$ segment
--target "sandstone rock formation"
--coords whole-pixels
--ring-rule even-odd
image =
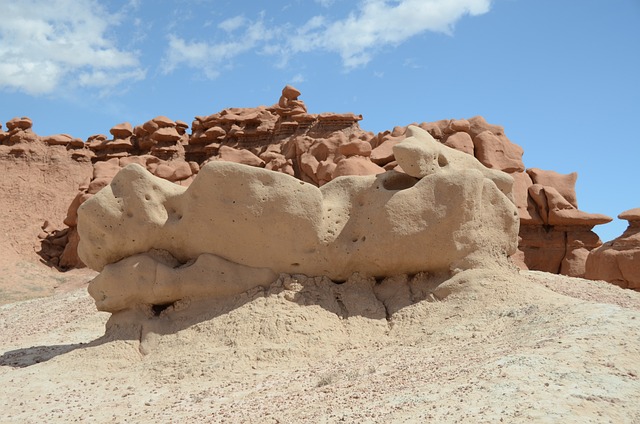
[[[599,214],[591,214],[578,210],[575,189],[577,174],[564,175],[559,173],[532,168],[515,176],[516,182],[516,194],[520,208],[521,225],[519,247],[521,253],[518,258],[527,268],[577,277],[583,277],[585,272],[585,262],[589,251],[601,245],[600,239],[592,230],[595,225],[603,224],[611,221],[610,217]]]
[[[91,283],[90,291],[100,309],[113,312],[143,304],[163,304],[198,295],[238,294],[249,288],[270,283],[280,273],[323,276],[342,281],[354,273],[378,277],[427,271],[444,272],[487,266],[507,259],[517,248],[518,214],[511,200],[512,178],[501,172],[487,169],[475,159],[440,144],[419,127],[409,127],[407,139],[393,147],[399,164],[408,174],[392,171],[376,175],[339,177],[319,188],[284,174],[233,163],[214,161],[202,167],[196,179],[187,189],[153,176],[138,164],[129,165],[119,172],[109,185],[83,204],[78,210],[79,254],[85,263],[102,274]],[[232,286],[234,272],[243,274],[242,285]]]
[[[38,260],[38,255],[49,264],[64,269],[76,266],[77,262],[68,263],[68,254],[75,253],[72,231],[63,224],[63,219],[79,187],[88,182],[91,177],[92,165],[89,159],[90,150],[84,147],[83,141],[64,134],[41,137],[32,131],[32,121],[27,117],[10,119],[6,124],[7,130],[3,131],[0,124],[0,209],[0,215],[6,218],[3,227],[3,236],[0,242],[0,251],[5,259],[15,253],[24,260],[33,261]]]
[[[622,235],[615,239],[605,243],[600,247],[591,251],[587,257],[585,278],[596,280],[605,280],[620,286],[640,291],[640,208],[634,208],[621,213],[618,218],[629,221],[628,227]]]
[[[377,175],[389,170],[405,173],[395,157],[394,147],[407,137],[407,126],[376,134],[364,131],[358,125],[360,115],[331,113],[309,114],[297,88],[286,86],[277,104],[252,108],[229,108],[211,115],[194,117],[189,134],[189,124],[160,115],[136,127],[126,122],[110,128],[111,138],[101,134],[90,136],[85,143],[67,134],[44,137],[37,136],[31,129],[31,121],[27,118],[16,118],[7,122],[8,131],[0,131],[0,143],[7,146],[14,156],[28,157],[35,150],[45,148],[63,150],[77,163],[93,162],[93,175],[89,184],[82,184],[70,206],[65,221],[67,234],[59,237],[57,243],[67,240],[67,246],[54,245],[54,235],[44,239],[49,246],[46,257],[69,268],[83,265],[76,254],[78,236],[75,228],[77,207],[107,185],[119,170],[131,163],[137,163],[154,175],[182,186],[189,186],[203,166],[212,161],[232,161],[290,175],[316,186],[322,186],[336,178],[347,175]],[[467,119],[456,119],[418,124],[439,142],[476,158],[487,168],[507,172],[514,180],[513,196],[521,219],[519,250],[513,258],[521,267],[576,276],[584,275],[584,264],[589,251],[602,243],[592,230],[593,226],[608,221],[608,217],[578,211],[575,190],[576,173],[565,175],[533,168],[526,169],[522,160],[523,149],[507,138],[501,126],[489,124],[480,116]]]

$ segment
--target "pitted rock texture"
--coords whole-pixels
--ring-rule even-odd
[[[586,272],[585,277],[594,280],[606,280],[622,287],[640,291],[640,207],[622,212],[618,217],[629,222],[627,229],[622,235],[615,239],[605,243],[597,249],[591,251],[588,255],[586,262]]]
[[[423,272],[448,272],[505,262],[516,251],[519,220],[516,208],[510,199],[513,180],[506,173],[487,169],[474,159],[438,143],[425,130],[410,126],[407,139],[394,147],[399,165],[411,174],[388,171],[378,175],[340,177],[319,188],[284,174],[233,163],[216,161],[205,165],[187,189],[154,176],[137,164],[128,165],[116,175],[110,184],[82,205],[78,211],[79,251],[81,259],[91,268],[103,272],[90,290],[99,305],[110,311],[156,301],[148,298],[147,293],[162,294],[163,301],[174,301],[206,292],[211,296],[219,295],[217,287],[228,285],[225,279],[208,271],[205,258],[218,258],[228,269],[245,273],[244,284],[264,285],[271,270],[273,279],[279,273],[325,276],[341,282],[354,273],[378,277]],[[156,250],[165,252],[169,260],[145,279],[131,271],[141,261],[130,258]],[[132,289],[131,302],[110,302],[110,298]],[[201,281],[179,276],[183,273],[209,275]],[[183,289],[187,282],[192,285],[206,285],[205,289]],[[169,276],[170,264],[182,269]],[[144,261],[161,261],[148,254]]]
[[[160,115],[136,127],[127,122],[116,125],[109,130],[111,137],[100,134],[89,137],[86,142],[65,134],[41,137],[33,133],[31,119],[24,117],[7,121],[8,131],[0,131],[0,141],[12,157],[28,160],[36,150],[59,149],[76,162],[93,162],[94,174],[90,184],[82,184],[75,199],[69,199],[70,206],[66,217],[51,217],[50,221],[64,220],[70,234],[66,238],[58,237],[56,233],[44,239],[49,246],[66,241],[64,256],[60,250],[47,248],[45,259],[54,263],[64,263],[65,268],[83,266],[77,255],[77,231],[75,227],[77,207],[107,185],[120,169],[132,163],[137,163],[154,175],[185,187],[192,182],[202,166],[211,161],[228,161],[245,164],[290,175],[316,186],[322,186],[336,178],[347,175],[377,175],[389,169],[404,173],[395,156],[394,147],[407,137],[408,127],[401,126],[376,134],[362,130],[358,125],[363,116],[347,113],[309,114],[298,89],[286,85],[277,104],[252,108],[229,108],[208,116],[196,116],[191,125],[191,133],[187,123]],[[565,175],[533,168],[526,169],[522,160],[523,149],[506,138],[503,127],[487,123],[481,116],[468,119],[451,119],[418,124],[439,142],[476,158],[487,168],[506,172],[515,180],[513,194],[521,221],[520,248],[514,259],[520,267],[578,276],[584,275],[586,254],[601,243],[591,228],[611,219],[602,215],[586,213],[578,210],[575,189],[576,173]]]

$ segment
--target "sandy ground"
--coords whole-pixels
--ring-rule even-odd
[[[344,284],[284,276],[269,288],[218,301],[181,302],[157,316],[147,316],[143,310],[115,315],[97,312],[85,286],[95,273],[87,269],[61,273],[38,262],[38,234],[45,219],[59,229],[77,189],[92,173],[91,164],[71,162],[63,148],[42,149],[25,158],[14,158],[5,146],[0,149],[0,346],[0,423],[168,423],[200,422],[223,423],[420,423],[427,422],[450,423],[640,423],[640,293],[622,290],[614,285],[541,273],[500,270],[467,272],[447,281],[418,281],[412,286],[400,278],[379,285],[356,277]]]
[[[197,422],[308,423],[457,422],[640,423],[640,294],[603,283],[533,272],[514,273],[494,270],[465,272],[439,286],[435,293],[413,304],[380,304],[360,280],[339,285],[284,276],[267,290],[255,290],[225,301],[177,305],[175,313],[142,319],[129,313],[113,318],[104,337],[108,314],[98,312],[83,288],[47,297],[0,306],[0,422],[12,423],[73,422]]]

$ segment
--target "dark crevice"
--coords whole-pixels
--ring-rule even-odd
[[[563,263],[567,256],[569,252],[568,239],[568,233],[567,231],[563,231],[563,235],[564,253],[562,259],[559,264],[558,268],[555,273],[557,274],[561,274],[562,266]]]
[[[144,330],[143,325],[140,325],[140,329],[138,337],[138,349],[139,353],[143,356],[145,356],[145,353],[142,346],[144,334]]]
[[[335,295],[337,296],[335,298],[337,303],[340,310],[340,314],[341,318],[346,319],[347,319],[349,315],[347,309],[339,295]]]
[[[385,310],[385,317],[386,321],[390,324],[391,322],[392,316],[386,303],[383,301],[379,299],[378,299],[383,306]]]
[[[155,317],[159,317],[163,311],[164,311],[170,307],[174,306],[175,302],[170,302],[172,303],[158,304],[151,305],[151,309],[153,314]]]
[[[372,291],[375,297],[380,303],[383,307],[385,311],[385,318],[390,329],[392,326],[392,313],[391,313],[387,304],[380,296],[374,285],[374,287]],[[383,277],[378,277],[374,280],[376,280],[376,286],[380,285],[386,279]]]

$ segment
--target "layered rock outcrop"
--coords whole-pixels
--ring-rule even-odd
[[[289,175],[220,160],[205,164],[189,188],[184,188],[154,176],[137,163],[127,166],[116,175],[110,184],[82,205],[78,210],[79,250],[81,259],[92,268],[102,272],[90,285],[89,290],[101,310],[114,312],[142,305],[165,304],[186,298],[237,294],[259,285],[268,285],[281,273],[325,276],[342,282],[354,273],[377,277],[424,272],[450,272],[502,263],[516,251],[519,220],[516,208],[511,199],[513,180],[506,173],[486,168],[474,158],[438,143],[425,130],[409,126],[406,139],[393,147],[398,164],[405,172],[389,171],[376,175],[339,177],[319,188]]]
[[[50,265],[66,268],[77,265],[77,260],[66,261],[69,255],[77,256],[74,243],[68,244],[74,237],[62,221],[79,187],[89,183],[93,167],[87,155],[91,151],[84,147],[83,141],[66,135],[57,135],[45,137],[38,136],[32,129],[32,121],[24,116],[8,120],[5,131],[0,123],[0,208],[0,214],[5,218],[3,222],[3,236],[0,242],[0,252],[6,257],[15,254],[28,261],[37,260],[38,255]],[[66,145],[59,144],[62,140]]]
[[[634,208],[621,213],[618,218],[628,221],[628,226],[625,232],[617,238],[604,244],[600,247],[591,251],[587,257],[585,278],[596,280],[605,280],[620,286],[640,291],[640,208]]]
[[[576,173],[566,175],[532,168],[523,173],[514,175],[521,222],[519,248],[520,254],[515,257],[530,269],[562,274],[577,277],[583,277],[585,273],[585,262],[589,251],[603,244],[592,230],[594,226],[610,222],[611,218],[604,215],[587,213],[577,209],[577,199],[575,191]]]
[[[309,114],[297,88],[286,86],[277,104],[252,108],[230,108],[211,115],[195,117],[191,125],[191,133],[187,123],[160,116],[134,127],[129,123],[121,123],[110,129],[110,137],[100,134],[89,137],[85,143],[66,134],[44,137],[33,134],[29,118],[16,118],[6,123],[9,131],[0,131],[0,143],[11,147],[14,155],[27,155],[38,145],[65,150],[74,161],[93,163],[93,174],[90,182],[83,184],[70,205],[65,221],[68,228],[63,236],[47,237],[48,244],[57,246],[47,257],[65,267],[82,266],[77,254],[77,207],[109,184],[119,170],[132,163],[138,164],[154,175],[184,187],[189,186],[204,165],[214,161],[230,161],[287,174],[308,183],[321,187],[338,177],[348,175],[377,175],[389,170],[406,173],[398,163],[394,147],[407,137],[407,126],[376,134],[362,130],[359,126],[360,115],[327,113]],[[513,196],[521,219],[519,251],[513,257],[521,267],[576,276],[584,275],[584,264],[589,251],[602,243],[591,228],[611,218],[578,210],[575,189],[576,174],[564,175],[532,168],[526,169],[522,160],[523,150],[507,138],[501,126],[489,124],[480,116],[467,119],[444,120],[417,125],[441,143],[475,158],[486,167],[508,173],[514,180]],[[59,253],[62,240],[67,243]]]

